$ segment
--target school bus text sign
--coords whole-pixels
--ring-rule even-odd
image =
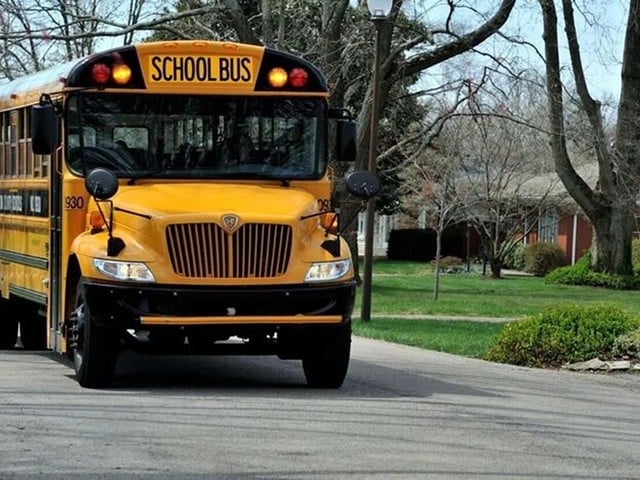
[[[248,56],[201,56],[179,55],[151,55],[149,61],[148,80],[153,83],[175,84],[180,83],[221,83],[248,84],[253,82],[254,78],[253,58]]]

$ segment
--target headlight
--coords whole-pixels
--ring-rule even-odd
[[[93,263],[96,269],[101,273],[105,275],[119,280],[128,281],[151,282],[155,282],[155,278],[149,268],[144,263],[138,262],[128,262],[108,260],[98,259],[94,259]]]
[[[350,268],[350,260],[345,260],[331,262],[313,263],[310,267],[305,278],[305,282],[328,281],[335,280],[340,278],[347,274]]]

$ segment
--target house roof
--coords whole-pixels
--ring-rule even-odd
[[[533,199],[539,199],[545,196],[549,199],[565,207],[575,206],[576,204],[567,191],[556,172],[548,172],[543,174],[537,175],[532,177],[521,184],[518,189],[518,195],[525,197],[529,197]],[[596,186],[599,173],[598,164],[594,162],[579,165],[574,167],[579,176],[592,188]]]

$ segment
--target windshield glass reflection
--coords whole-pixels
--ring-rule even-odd
[[[285,179],[316,179],[322,176],[326,167],[325,103],[318,99],[285,99],[168,95],[150,95],[76,94],[68,104],[69,129],[67,139],[69,167],[76,173],[83,174],[97,167],[109,168],[119,177],[136,178],[226,178],[241,179],[262,178]]]

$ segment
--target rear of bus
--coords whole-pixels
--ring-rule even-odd
[[[337,233],[337,216],[331,206],[332,183],[328,173],[329,127],[328,89],[324,78],[312,65],[294,56],[261,47],[204,41],[150,43],[113,50],[87,58],[70,71],[58,113],[63,124],[61,179],[62,212],[61,257],[65,349],[72,354],[79,383],[85,386],[103,386],[111,380],[119,351],[129,347],[142,352],[271,354],[286,359],[301,359],[308,385],[333,388],[341,386],[348,368],[351,336],[351,315],[356,287],[349,247]],[[338,119],[337,155],[351,161],[355,137],[353,121]],[[365,201],[376,192],[375,179],[358,172],[347,187]],[[35,110],[56,111],[45,102],[34,110],[34,136],[50,125]]]

